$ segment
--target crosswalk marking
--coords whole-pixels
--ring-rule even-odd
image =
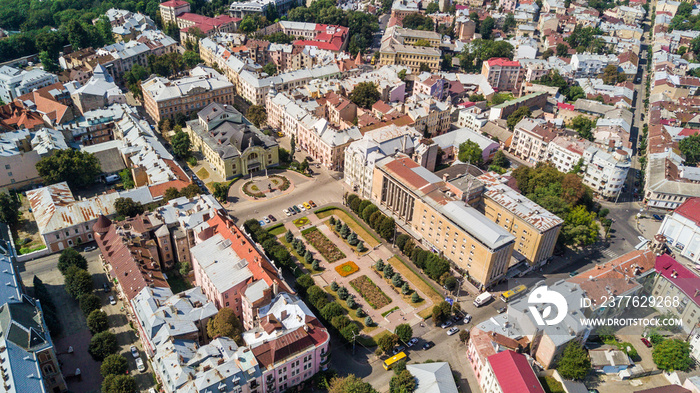
[[[614,252],[607,249],[605,249],[601,251],[603,254],[611,258],[615,258],[619,256],[618,254]]]

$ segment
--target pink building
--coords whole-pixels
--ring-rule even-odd
[[[298,297],[282,292],[275,296],[269,305],[259,309],[258,316],[259,326],[244,333],[243,338],[257,359],[262,373],[264,393],[274,393],[281,392],[292,386],[298,385],[303,390],[303,383],[319,371],[326,370],[330,361],[329,350],[330,336],[327,331],[306,305]]]
[[[483,393],[544,393],[544,390],[525,355],[508,350],[496,354],[488,357],[488,367],[480,383],[481,388]]]
[[[495,90],[500,92],[505,91],[518,91],[523,75],[522,69],[519,62],[510,60],[506,58],[492,58],[483,63],[481,74],[486,77],[488,82]]]
[[[503,335],[493,332],[485,332],[475,326],[470,332],[470,338],[467,351],[467,358],[478,382],[481,384],[482,379],[486,373],[488,366],[488,358],[503,350],[515,350],[526,346],[526,342],[521,343]]]
[[[280,291],[292,292],[278,275],[277,270],[246,236],[230,219],[222,215],[218,215],[206,222],[196,237],[196,245],[191,248],[192,262],[196,285],[202,287],[203,294],[219,308],[227,307],[235,311],[246,330],[251,329],[255,324],[258,308],[268,304],[273,297]]]

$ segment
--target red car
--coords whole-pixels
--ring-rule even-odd
[[[643,344],[649,348],[653,347],[652,346],[652,343],[647,339],[643,337],[642,336],[641,340]]]

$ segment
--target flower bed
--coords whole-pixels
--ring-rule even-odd
[[[293,221],[294,225],[299,228],[309,223],[309,219],[306,217],[302,217]]]
[[[316,248],[329,263],[333,263],[346,257],[344,253],[322,233],[315,227],[313,227],[302,231],[303,237],[315,248]]]
[[[290,182],[286,177],[278,175],[271,175],[270,178],[273,182],[278,187],[280,191],[284,191],[288,189],[290,186]],[[281,185],[277,185],[279,184],[274,181],[278,179],[281,183]]]
[[[253,182],[252,180],[247,182],[243,185],[242,190],[247,196],[255,198],[262,198],[266,196],[261,192],[253,192],[248,189],[250,187],[252,190]]]
[[[379,309],[391,303],[393,301],[384,292],[365,275],[363,275],[349,282],[352,287],[363,297],[372,308]]]
[[[350,275],[358,271],[359,271],[359,267],[354,262],[350,261],[347,262],[342,264],[336,267],[335,270],[343,277],[349,276]]]

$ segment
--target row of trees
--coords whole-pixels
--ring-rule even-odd
[[[319,261],[313,257],[313,253],[307,249],[303,241],[299,238],[295,238],[290,230],[288,230],[285,235],[285,239],[304,260],[307,264],[311,265],[313,270],[317,271],[321,269]]]
[[[382,274],[385,279],[390,281],[391,285],[397,288],[401,288],[402,293],[407,296],[412,291],[407,281],[404,281],[400,274],[397,272],[395,272],[390,264],[386,263],[380,258],[374,265],[374,267],[378,273]],[[411,303],[417,303],[422,300],[417,292],[413,291],[411,298]]]
[[[423,270],[425,274],[442,285],[446,284],[450,276],[449,271],[450,264],[448,260],[430,251],[424,250],[417,246],[412,238],[408,235],[404,234],[399,234],[396,239],[396,245],[405,255],[409,257],[416,266]],[[449,280],[451,285],[452,280]]]
[[[329,220],[329,221],[335,233],[343,239],[347,241],[350,246],[356,247],[356,250],[361,253],[367,250],[365,246],[364,247],[364,242],[358,238],[357,234],[351,230],[346,223],[344,223],[339,219],[336,220],[333,216]]]
[[[311,304],[318,312],[317,315],[324,321],[326,326],[330,325],[339,332],[341,337],[347,341],[352,343],[353,337],[359,333],[360,327],[346,315],[345,310],[341,305],[336,302],[329,302],[326,292],[314,283],[313,279],[307,274],[297,277],[296,284],[299,295],[307,300],[307,304]],[[344,287],[339,287],[337,290],[340,298],[341,291]],[[346,300],[350,294],[344,294]],[[347,288],[343,291],[347,293]],[[371,323],[371,318],[368,318]]]
[[[289,271],[295,272],[296,270],[292,257],[287,248],[280,243],[275,236],[271,235],[267,230],[263,229],[258,221],[254,219],[249,219],[244,224],[244,228],[254,241],[259,243],[268,257],[276,262],[280,267]]]
[[[346,196],[346,203],[350,208],[354,212],[360,217],[383,238],[387,240],[391,239],[396,229],[396,225],[394,219],[387,216],[380,212],[378,207],[368,200],[364,200],[355,194],[350,194]]]

